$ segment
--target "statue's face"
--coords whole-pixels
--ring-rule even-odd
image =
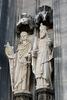
[[[40,38],[44,37],[45,35],[46,37],[46,25],[45,27],[42,23],[40,26]]]
[[[20,35],[20,41],[26,41],[27,39],[27,32],[22,32]]]

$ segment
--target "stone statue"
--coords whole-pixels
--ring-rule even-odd
[[[52,68],[53,51],[53,42],[51,38],[49,38],[48,34],[48,30],[51,29],[52,29],[53,25],[53,20],[52,16],[53,12],[51,8],[52,7],[47,6],[43,6],[39,8],[39,11],[35,17],[35,31],[36,29],[34,40],[32,56],[32,65],[34,74],[35,74],[37,84],[36,82],[36,89],[43,88],[47,88],[52,87],[52,81],[51,77],[53,69]]]
[[[39,31],[40,36],[38,40],[38,46],[37,44],[38,50],[36,47],[35,50],[37,54],[37,58],[36,61],[37,59],[35,67],[35,71],[36,83],[37,81],[36,85],[36,89],[41,88],[47,88],[52,87],[51,76],[52,71],[51,60],[53,57],[53,47],[51,43],[53,42],[48,38],[48,34],[46,30],[46,26],[44,26],[41,22],[40,27],[40,33]],[[35,65],[35,60],[34,63]]]
[[[16,65],[15,74],[14,81],[15,79],[14,86],[15,92],[18,91],[24,91],[22,92],[26,91],[29,91],[30,79],[30,69],[31,65],[30,67],[31,59],[30,60],[31,56],[30,54],[31,48],[31,42],[27,33],[28,32],[21,32],[20,35],[20,37],[17,50],[16,57]]]

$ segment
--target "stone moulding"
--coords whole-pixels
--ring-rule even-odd
[[[22,99],[23,97],[23,100],[32,100],[32,94],[29,92],[18,92],[14,94],[14,100],[20,100],[20,97]]]
[[[37,89],[35,92],[35,100],[45,100],[45,98],[43,98],[43,96],[47,98],[47,100],[54,100],[54,90],[49,88],[39,88],[41,89]],[[51,98],[53,99],[48,99]]]

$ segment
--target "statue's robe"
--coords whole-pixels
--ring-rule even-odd
[[[39,88],[48,88],[52,86],[51,77],[52,70],[51,61],[52,57],[53,59],[53,54],[49,47],[49,45],[51,42],[52,41],[48,38],[48,34],[46,30],[46,27],[42,25],[42,27],[40,29],[40,37],[38,41],[38,45],[37,58],[36,71],[35,70],[36,76],[36,83],[37,81],[36,86],[37,90]]]
[[[17,92],[15,91],[20,91],[24,92],[25,91],[29,91],[29,86],[27,86],[27,81],[29,85],[29,80],[28,80],[30,77],[30,72],[28,68],[29,67],[31,66],[29,66],[30,60],[29,56],[30,58],[30,53],[29,55],[31,48],[31,42],[28,37],[29,36],[27,36],[21,35],[17,50],[16,57],[16,66],[15,70],[14,83],[14,91]],[[26,34],[27,35],[27,33],[23,32],[20,34]],[[29,59],[28,60],[26,59],[28,56]]]

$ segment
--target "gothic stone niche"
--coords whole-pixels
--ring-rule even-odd
[[[51,92],[49,95],[49,91],[52,91],[53,87],[53,78],[52,80],[53,72],[53,63],[52,65],[53,57],[53,42],[51,38],[50,37],[50,29],[52,34],[53,32],[53,21],[52,14],[53,12],[51,8],[47,6],[44,6],[39,8],[40,10],[36,16],[35,17],[33,21],[33,18],[31,16],[27,16],[27,14],[22,14],[21,18],[17,24],[17,32],[18,44],[17,49],[15,54],[13,53],[12,57],[15,57],[12,59],[16,59],[13,61],[15,62],[14,67],[14,73],[12,77],[13,77],[13,81],[12,86],[13,84],[14,98],[16,100],[32,100],[31,94],[30,91],[30,81],[31,71],[31,67],[33,68],[33,72],[35,76],[36,80],[36,90],[35,90],[37,98],[36,100],[53,100]],[[34,34],[32,33],[36,34],[34,36],[34,42],[32,47],[32,42],[29,34]],[[45,91],[42,90],[45,89]],[[11,61],[10,64],[11,66]]]

